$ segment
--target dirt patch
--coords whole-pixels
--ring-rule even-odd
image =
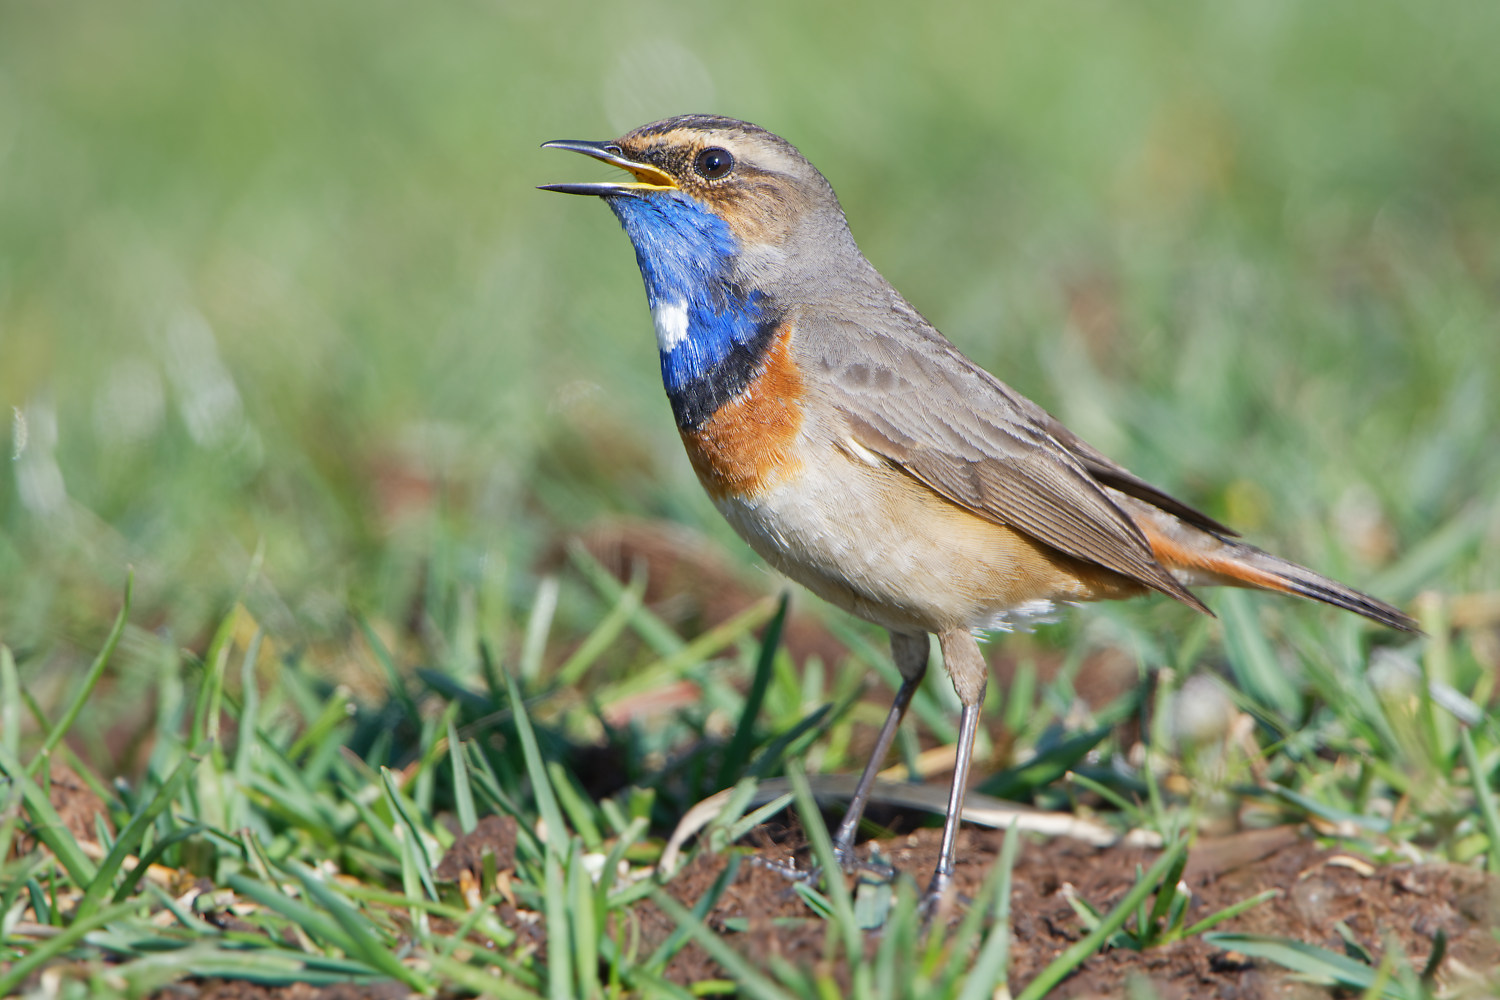
[[[80,843],[97,844],[97,823],[101,821],[111,834],[115,831],[106,806],[87,783],[70,767],[56,758],[50,764],[48,779],[48,799],[69,834]],[[13,841],[11,857],[20,857],[37,848],[37,840],[30,833],[22,831]]]
[[[1293,830],[1278,829],[1201,842],[1183,879],[1193,894],[1189,923],[1268,888],[1282,889],[1281,895],[1216,928],[1297,938],[1343,954],[1345,944],[1335,928],[1340,921],[1377,960],[1392,938],[1419,969],[1425,964],[1440,929],[1449,941],[1444,971],[1490,970],[1500,966],[1500,945],[1490,932],[1500,914],[1500,884],[1472,869],[1455,866],[1402,864],[1375,868],[1304,839]],[[1064,885],[1102,911],[1116,903],[1134,883],[1137,865],[1150,866],[1156,852],[1123,846],[1096,849],[1066,840],[1024,843],[1013,874],[1013,941],[1010,987],[1017,991],[1087,931],[1065,895]],[[1162,998],[1260,998],[1326,994],[1286,980],[1279,971],[1192,939],[1139,952],[1117,949],[1090,957],[1054,994],[1060,997],[1120,996],[1131,976],[1145,976]],[[708,922],[758,966],[774,955],[805,966],[825,961],[825,930],[818,922],[789,923],[776,918],[813,916],[781,874],[748,859],[709,915]],[[956,882],[961,893],[976,893],[996,859],[1003,839],[999,833],[965,830],[961,836]],[[940,831],[920,830],[908,836],[880,842],[880,851],[900,869],[925,878],[935,861]],[[698,858],[667,887],[684,904],[691,905],[712,886],[726,864],[723,858]],[[667,977],[681,984],[725,974],[697,945],[689,944],[669,964]],[[665,938],[676,925],[648,902],[635,912],[646,948]],[[766,844],[754,856],[776,862],[806,857],[780,844]],[[873,955],[878,943],[871,935],[868,950]]]
[[[465,876],[477,881],[483,878],[486,855],[493,859],[492,864],[497,872],[514,871],[518,826],[517,819],[508,815],[487,815],[479,820],[473,832],[459,834],[434,871],[437,878],[446,881],[459,881]]]

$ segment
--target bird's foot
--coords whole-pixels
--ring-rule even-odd
[[[951,873],[937,872],[920,900],[919,910],[925,926],[945,926],[955,914],[967,909],[972,904],[972,899],[956,890]]]
[[[814,865],[808,868],[799,868],[795,857],[779,860],[768,859],[756,855],[751,857],[751,863],[781,876],[792,883],[814,883],[821,873],[821,866]]]
[[[864,860],[858,857],[852,847],[842,848],[835,845],[835,856],[844,874],[857,876],[860,880],[879,883],[895,881],[897,870],[881,856],[877,848],[872,845],[870,856]]]
[[[852,848],[836,846],[833,851],[841,874],[855,876],[861,881],[875,883],[887,883],[895,881],[897,870],[881,856],[877,850],[873,850],[869,858],[860,859]],[[799,867],[795,858],[772,860],[756,856],[751,860],[757,865],[780,875],[790,882],[815,884],[824,872],[822,866],[814,864],[806,868]]]

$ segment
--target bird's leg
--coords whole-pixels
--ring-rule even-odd
[[[881,767],[899,726],[926,671],[929,655],[929,642],[927,633],[906,634],[891,632],[891,643],[893,659],[903,679],[851,801],[834,839],[835,855],[844,871],[850,871],[857,867],[853,850],[857,829],[868,801],[875,778]]]
[[[924,902],[929,912],[936,908],[952,883],[956,839],[960,824],[966,787],[987,679],[988,667],[974,637],[965,630],[951,630],[939,636],[944,662],[963,706],[953,775],[938,860]]]

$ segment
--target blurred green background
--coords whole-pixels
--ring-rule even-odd
[[[603,205],[536,192],[536,183],[604,177],[604,167],[537,147],[548,138],[604,138],[666,115],[705,110],[750,119],[790,138],[833,181],[867,256],[960,347],[1126,464],[1274,548],[1403,603],[1425,588],[1458,594],[1500,587],[1500,5],[1473,3],[943,3],[910,5],[431,4],[322,2],[0,5],[0,395],[11,432],[0,485],[0,634],[38,690],[96,650],[134,566],[138,603],[120,662],[128,669],[175,645],[195,645],[240,591],[260,622],[293,644],[341,635],[354,612],[399,623],[416,601],[469,600],[485,629],[504,630],[532,601],[534,562],[558,535],[608,513],[664,517],[696,527],[751,564],[692,481],[659,386],[651,324],[628,243]]]

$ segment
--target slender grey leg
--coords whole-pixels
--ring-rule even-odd
[[[955,848],[980,714],[987,682],[988,667],[974,637],[965,630],[952,630],[939,635],[945,666],[963,705],[954,771],[938,860],[924,901],[930,912],[952,883]]]
[[[932,881],[927,892],[928,897],[935,899],[948,890],[953,876],[956,838],[960,825],[964,799],[981,708],[981,703],[963,706],[954,774],[949,796],[939,855]]]
[[[863,772],[834,840],[834,850],[841,866],[847,871],[856,866],[853,851],[856,832],[869,798],[875,778],[893,741],[896,732],[927,669],[929,642],[926,632],[913,635],[892,632],[891,639],[893,659],[903,679],[879,735],[871,756]]]

